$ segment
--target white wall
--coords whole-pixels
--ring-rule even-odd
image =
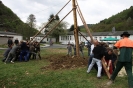
[[[46,43],[49,43],[50,40],[51,39],[53,42],[56,42],[56,39],[55,38],[45,38],[43,39],[43,37],[35,37],[33,40],[34,41],[40,42],[42,40],[42,42],[46,42]],[[30,39],[34,37],[30,37]],[[42,39],[43,39],[43,40]]]
[[[67,38],[66,40],[66,36],[59,36],[59,42],[61,42],[63,44],[68,44],[68,42],[73,43],[75,44],[75,40],[74,35],[70,35],[67,35],[68,40]],[[121,37],[119,36],[93,36],[93,39],[96,39],[100,42],[102,42],[99,40],[110,37],[119,39],[120,41]],[[86,40],[83,36],[79,36],[79,44],[82,40],[82,42],[86,42]],[[102,41],[103,42],[105,42],[116,43],[116,41]],[[130,35],[129,39],[130,38],[132,41],[133,39],[133,35]],[[86,39],[90,41],[90,37],[89,36],[85,37],[88,38]],[[71,40],[70,37],[70,36],[71,36]],[[69,36],[69,39],[68,37]]]
[[[14,41],[17,37],[19,41],[23,40],[23,37],[20,35],[1,35],[0,33],[0,36],[6,36],[4,42],[3,40],[2,42],[3,38],[1,38],[1,42],[3,43],[0,44],[4,44],[7,43],[8,39],[8,37],[12,37],[14,39],[12,39],[14,43]]]
[[[13,42],[17,37],[19,41],[23,40],[23,37],[18,35],[14,35],[13,38]]]
[[[68,35],[66,36],[59,36],[59,42],[61,42],[63,44],[68,44],[69,41],[71,44],[75,44],[75,40],[74,35]],[[79,43],[82,42],[86,42],[86,39],[82,36],[77,37],[79,38]]]

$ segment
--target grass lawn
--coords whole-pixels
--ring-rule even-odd
[[[114,84],[110,86],[106,86],[106,83],[109,81],[106,75],[102,76],[102,78],[101,79],[97,79],[96,76],[97,72],[93,69],[89,74],[86,73],[87,67],[80,67],[72,69],[63,69],[55,70],[49,69],[47,70],[39,68],[49,65],[50,63],[48,59],[45,58],[48,57],[48,56],[58,54],[62,54],[66,55],[67,51],[64,49],[42,49],[41,53],[42,57],[42,60],[31,60],[28,62],[16,62],[13,64],[10,63],[6,64],[4,64],[1,60],[0,63],[0,88],[127,88],[128,83],[127,82],[127,77],[117,77],[115,82]],[[2,59],[3,56],[2,55],[4,51],[5,50],[0,50],[0,58]],[[87,50],[85,50],[85,54],[87,57]],[[44,58],[46,59],[43,59]]]

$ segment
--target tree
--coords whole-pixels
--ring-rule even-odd
[[[30,14],[27,20],[27,24],[31,27],[28,29],[28,37],[32,36],[31,35],[30,31],[31,33],[31,29],[33,31],[32,29],[36,27],[36,19],[34,15],[32,14]]]
[[[71,26],[69,30],[70,31],[74,31],[74,25],[71,25]],[[78,29],[80,32],[80,27],[78,25]]]
[[[50,36],[56,38],[56,42],[59,42],[59,36],[61,35],[65,35],[66,33],[66,31],[65,31],[67,28],[68,23],[66,22],[61,22],[50,34]],[[57,16],[59,15],[55,16],[55,18],[53,14],[51,14],[48,20],[49,21],[54,17],[54,18],[45,29],[45,32],[49,32],[60,20],[59,16]]]
[[[30,14],[27,20],[27,24],[32,28],[35,28],[36,26],[36,20],[35,15],[31,14]]]
[[[56,21],[54,20],[58,20],[59,22],[60,19],[58,15],[57,14],[54,18],[54,14],[51,14],[48,20],[48,21],[53,20],[50,22]]]

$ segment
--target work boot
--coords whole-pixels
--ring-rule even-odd
[[[107,81],[107,85],[110,86],[113,82],[111,79],[108,83]]]
[[[101,79],[101,77],[97,77],[97,79]]]
[[[14,63],[12,60],[11,63]]]

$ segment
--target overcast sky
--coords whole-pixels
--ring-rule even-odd
[[[27,19],[30,14],[34,14],[36,18],[37,24],[39,27],[42,23],[46,23],[47,22],[50,15],[51,14],[55,14],[70,0],[1,0],[5,6],[9,7],[22,21],[26,22]],[[102,20],[106,18],[108,18],[126,9],[130,8],[130,6],[133,6],[133,0],[77,0],[81,9],[83,15],[87,24],[93,24],[98,23]],[[71,10],[72,6],[72,2],[70,2],[67,6],[59,15],[60,19],[61,19]],[[73,25],[73,15],[72,13],[63,20],[67,22],[71,25],[72,23]],[[82,23],[78,15],[78,25],[82,25]]]

